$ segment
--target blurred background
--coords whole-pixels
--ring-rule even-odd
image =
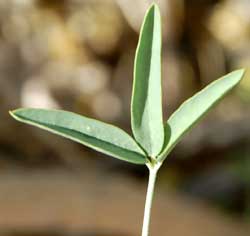
[[[7,111],[19,107],[37,107],[65,109],[117,125],[130,132],[130,103],[134,57],[140,27],[144,13],[152,1],[137,0],[0,0],[0,235],[7,236],[74,236],[131,236],[140,235],[147,181],[147,169],[143,166],[138,166],[116,160],[64,139],[40,130],[19,123],[10,118]],[[156,195],[153,210],[152,235],[191,236],[245,236],[250,234],[250,70],[248,70],[241,84],[214,109],[175,149],[164,164],[159,174]],[[250,67],[250,0],[159,0],[163,22],[163,103],[165,120],[186,99],[215,79],[235,69]]]

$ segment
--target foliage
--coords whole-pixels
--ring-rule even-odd
[[[174,147],[187,132],[222,98],[234,87],[239,83],[244,74],[244,70],[237,70],[217,80],[183,103],[180,107],[169,119],[164,126],[162,114],[161,62],[161,21],[159,7],[154,3],[149,9],[144,20],[136,53],[134,71],[134,79],[131,109],[131,122],[134,138],[115,126],[69,112],[60,110],[51,110],[28,108],[19,109],[9,112],[13,117],[19,121],[29,124],[62,136],[85,145],[96,150],[122,160],[137,164],[145,164],[149,167],[150,173],[150,179],[148,195],[146,202],[143,232],[144,236],[148,235],[148,230],[151,206],[155,180],[157,172],[162,163]]]

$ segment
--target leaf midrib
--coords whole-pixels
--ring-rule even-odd
[[[113,146],[114,147],[123,151],[131,153],[138,156],[138,159],[145,159],[145,156],[144,156],[138,152],[128,149],[118,145],[99,138],[95,137],[89,135],[78,131],[74,129],[62,127],[63,126],[53,124],[53,125],[50,124],[46,122],[40,122],[29,119],[20,115],[18,115],[19,119],[29,122],[34,125],[40,125],[42,129],[46,130],[46,127],[48,127],[49,131],[50,131],[55,134],[59,134],[59,135],[64,137],[75,141],[81,144],[83,144],[89,147],[96,148],[94,149],[101,150],[101,148],[94,146],[96,145],[89,144],[81,140],[74,137],[70,137],[69,134],[59,133],[61,132],[54,130],[57,128],[61,129],[64,131],[70,131],[81,136],[87,137],[88,139],[95,140],[99,142],[101,142],[111,147]],[[108,153],[111,155],[115,155],[109,151],[101,151],[104,152]],[[117,154],[116,157],[118,157],[120,158]]]

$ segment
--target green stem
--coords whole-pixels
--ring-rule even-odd
[[[142,231],[142,236],[148,236],[149,234],[149,230],[151,214],[152,203],[153,199],[154,193],[155,184],[158,170],[160,168],[161,164],[162,163],[158,163],[154,165],[154,166],[150,164],[151,165],[147,165],[149,169],[149,178],[147,192],[145,205],[144,214],[143,224]]]

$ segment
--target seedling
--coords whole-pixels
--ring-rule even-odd
[[[10,113],[16,120],[41,128],[87,146],[103,153],[121,160],[136,164],[146,165],[149,170],[149,180],[147,193],[142,231],[142,236],[148,236],[152,202],[156,177],[157,173],[163,162],[175,146],[186,133],[222,98],[234,87],[239,83],[244,74],[244,70],[237,70],[215,81],[182,104],[177,111],[172,114],[165,124],[163,123],[162,108],[161,67],[161,20],[159,8],[156,4],[152,4],[146,14],[140,34],[138,46],[136,51],[134,71],[134,78],[131,107],[131,121],[133,137],[121,129],[106,123],[79,115],[68,111],[25,108],[15,110]]]

